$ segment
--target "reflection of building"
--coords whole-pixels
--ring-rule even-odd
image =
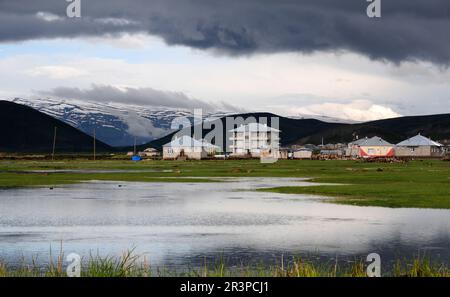
[[[370,158],[387,157],[394,157],[395,153],[394,146],[388,142],[377,136],[371,138],[367,138],[360,139],[351,143],[349,143],[346,155],[352,157]]]
[[[219,147],[211,144],[203,140],[196,140],[189,136],[183,136],[181,137],[175,138],[169,143],[163,146],[163,159],[176,159],[180,158],[200,160],[214,155],[219,149]]]
[[[443,145],[430,139],[419,134],[413,137],[401,142],[397,144],[396,152],[396,156],[401,157],[443,157],[444,153]]]
[[[267,157],[271,156],[278,157],[279,145],[279,136],[280,130],[270,127],[265,124],[255,123],[250,123],[250,124],[241,126],[235,129],[229,131],[232,135],[230,139],[232,142],[230,147],[232,155],[237,156],[247,156],[258,157],[262,156]]]

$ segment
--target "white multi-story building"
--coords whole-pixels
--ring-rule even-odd
[[[229,131],[231,134],[231,143],[230,147],[232,155],[239,156],[245,156],[260,157],[266,155],[277,155],[280,147],[280,140],[279,136],[280,130],[267,126],[267,124],[251,123]]]

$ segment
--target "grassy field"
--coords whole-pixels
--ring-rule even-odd
[[[312,194],[333,197],[330,202],[363,206],[403,207],[435,208],[450,209],[450,162],[438,161],[416,161],[405,163],[370,163],[359,161],[303,161],[283,160],[273,164],[262,164],[257,160],[235,161],[190,161],[186,162],[166,161],[146,161],[135,163],[128,161],[101,161],[72,160],[68,161],[0,161],[0,189],[30,186],[54,186],[90,180],[130,181],[151,182],[161,181],[170,182],[183,182],[192,181],[188,177],[202,177],[197,182],[209,182],[208,177],[288,177],[311,178],[312,181],[320,183],[333,183],[337,185],[320,185],[309,187],[284,187],[263,190],[289,194]],[[137,170],[141,172],[101,173],[31,173],[25,171],[38,170],[55,170],[75,169],[80,170]]]
[[[325,263],[318,263],[305,259],[297,258],[285,259],[273,265],[250,265],[228,266],[223,259],[218,259],[212,266],[206,263],[200,268],[179,271],[162,268],[153,268],[142,257],[135,255],[132,251],[124,253],[122,257],[106,257],[92,256],[86,261],[82,261],[81,277],[367,277],[367,263],[361,259],[343,264],[332,261]],[[381,267],[382,277],[450,277],[450,271],[448,265],[434,262],[429,259],[418,257],[410,260],[399,260],[387,267]],[[60,254],[57,259],[51,260],[45,268],[34,264],[11,268],[0,262],[0,277],[66,277],[67,273],[64,264],[64,255]]]

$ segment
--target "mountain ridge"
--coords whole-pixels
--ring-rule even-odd
[[[440,114],[436,115],[412,116],[373,121],[362,123],[353,124],[333,123],[328,123],[313,119],[302,119],[298,120],[284,117],[279,117],[280,141],[282,146],[311,144],[332,143],[347,143],[353,141],[357,137],[366,137],[379,136],[394,144],[416,135],[420,133],[435,140],[449,142],[450,138],[450,114]],[[141,146],[141,148],[148,147],[152,147],[160,149],[162,145],[169,142],[174,133],[170,134]],[[270,117],[278,115],[269,113],[249,113],[243,114],[229,115],[236,117]],[[212,129],[208,129],[203,132],[202,138],[212,130]],[[230,136],[223,130],[224,136],[223,143],[225,143],[225,139]],[[225,118],[221,118],[223,127],[227,126],[224,124]]]
[[[192,110],[169,108],[154,106],[140,106],[132,104],[118,103],[107,103],[77,100],[75,99],[59,99],[47,98],[33,99],[15,98],[10,101],[20,104],[28,106],[60,120],[92,136],[95,128],[97,138],[110,145],[118,147],[128,146],[133,145],[136,137],[136,144],[144,144],[162,137],[173,132],[170,126],[173,120],[178,117],[185,117],[192,118]],[[304,115],[288,117],[294,119],[317,119],[325,122],[336,123],[353,123],[355,122],[322,116]],[[204,116],[208,118],[215,118],[233,114],[232,112],[224,111],[219,111],[215,112],[205,112]]]
[[[225,121],[227,117],[253,117],[257,118],[266,117],[270,126],[270,117],[279,117],[281,146],[311,144],[330,143],[344,143],[352,141],[357,137],[369,137],[377,135],[394,144],[420,133],[435,140],[449,142],[450,136],[450,114],[445,114],[401,117],[353,124],[343,123],[331,123],[313,119],[296,119],[285,117],[281,117],[272,113],[263,113],[228,114],[224,116],[217,116],[215,120],[221,120],[223,128],[223,143],[226,143],[227,136]],[[63,122],[54,117],[27,106],[9,101],[0,101],[1,131],[0,151],[33,152],[50,151],[53,139],[53,127],[58,125],[58,144],[57,149],[61,151],[92,151],[93,141],[92,137],[69,124]],[[138,143],[137,149],[142,150],[149,147],[160,148],[171,140],[175,130],[161,137],[144,143]],[[98,151],[122,151],[133,150],[132,146],[127,145],[118,147],[112,147],[102,141],[98,141]],[[209,133],[213,129],[204,129],[202,137]],[[189,126],[187,133],[192,133],[193,126]],[[73,139],[78,139],[74,144]],[[60,136],[59,128],[62,132]]]

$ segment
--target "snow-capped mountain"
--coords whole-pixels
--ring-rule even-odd
[[[172,109],[165,107],[147,107],[132,105],[113,103],[99,103],[76,100],[38,99],[30,99],[14,98],[13,102],[31,107],[39,111],[54,117],[67,123],[92,136],[95,128],[96,137],[100,140],[112,146],[129,146],[133,144],[135,139],[137,144],[143,144],[172,132],[170,128],[173,120],[178,117],[191,117],[193,111],[176,109]],[[222,116],[227,114],[227,112],[217,112],[217,113],[203,115],[209,117]]]
[[[98,139],[112,146],[132,146],[136,138],[136,144],[143,144],[162,137],[172,132],[170,128],[173,120],[179,117],[187,117],[192,120],[192,110],[187,110],[162,107],[153,107],[132,105],[117,103],[101,103],[76,100],[42,98],[36,99],[32,99],[14,98],[13,102],[31,107],[39,111],[61,120],[91,136],[94,134],[94,128]],[[351,122],[327,117],[303,115],[299,115],[291,118],[298,119],[308,119],[313,118],[332,123],[349,123]],[[204,114],[204,119],[221,117],[230,114],[229,112],[217,112],[213,113]]]

